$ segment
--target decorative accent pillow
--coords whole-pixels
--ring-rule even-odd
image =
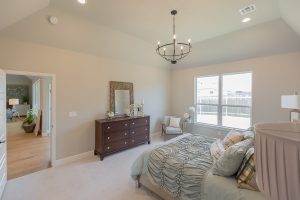
[[[221,140],[219,139],[218,139],[214,142],[213,142],[210,149],[211,155],[215,162],[217,160],[224,154],[225,150]]]
[[[229,147],[224,153],[214,164],[212,168],[212,172],[214,175],[225,176],[231,176],[235,174],[238,170],[243,160],[245,154],[248,150],[249,148],[253,146],[253,139],[247,139],[245,140],[237,143]]]
[[[250,138],[254,139],[254,131],[246,130],[248,131],[243,132],[244,136],[244,139],[249,139]]]
[[[247,151],[236,177],[238,182],[238,187],[243,189],[247,189],[257,191],[259,191],[258,187],[256,183],[256,174],[254,156],[254,146]]]
[[[223,145],[225,149],[225,150],[229,148],[231,146],[238,142],[242,141],[244,138],[244,134],[233,129],[233,130],[230,131],[223,140]]]
[[[180,128],[180,122],[181,118],[172,117],[170,118],[170,122],[169,126],[172,127],[176,128]]]

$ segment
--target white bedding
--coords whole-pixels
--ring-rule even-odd
[[[204,191],[204,200],[265,200],[265,199],[262,193],[245,189],[241,189],[237,188],[237,182],[234,177],[231,178],[218,176],[214,175],[211,173],[209,173],[205,181],[204,188],[203,193]]]

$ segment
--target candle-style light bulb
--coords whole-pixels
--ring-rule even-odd
[[[160,41],[157,42],[158,46],[160,45]]]
[[[183,50],[183,46],[181,46],[181,50]]]
[[[175,40],[176,39],[176,35],[173,35],[173,39]]]
[[[190,44],[191,43],[191,39],[188,39],[188,43]]]

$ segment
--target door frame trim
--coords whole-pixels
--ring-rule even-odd
[[[8,70],[4,70],[6,69],[2,70],[7,74],[14,75],[25,75],[32,76],[49,77],[51,78],[52,90],[51,89],[52,95],[51,94],[52,99],[51,104],[52,112],[51,116],[52,124],[52,130],[50,136],[50,157],[51,167],[53,167],[55,165],[56,161],[56,75],[54,74],[44,73],[32,72],[24,71]]]

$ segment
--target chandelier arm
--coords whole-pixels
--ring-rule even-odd
[[[158,47],[157,48],[157,49],[161,49],[163,47],[170,46],[174,44],[173,41],[172,43],[168,43],[163,45],[161,45]],[[186,46],[191,47],[191,45],[187,43],[177,43],[177,45],[182,45]]]
[[[158,52],[157,52],[160,56],[164,57],[178,57],[182,55],[187,55],[192,51],[189,51],[181,54],[177,54],[173,55],[174,54],[170,55],[166,54],[162,54]],[[174,59],[175,59],[176,58],[174,58]]]

